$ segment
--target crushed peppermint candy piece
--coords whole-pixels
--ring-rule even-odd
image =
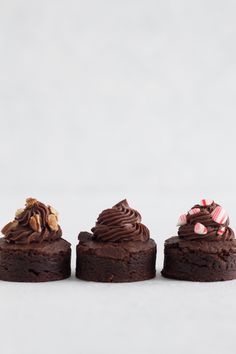
[[[200,203],[200,205],[204,206],[208,206],[213,204],[213,200],[209,199],[202,199]]]
[[[196,223],[194,228],[194,232],[197,234],[198,234],[202,235],[207,234],[207,226],[206,228],[203,224],[199,223]]]
[[[199,213],[201,211],[200,208],[192,208],[191,210],[190,208],[189,214],[192,215]]]
[[[187,219],[186,214],[182,214],[182,216],[181,214],[178,220],[177,225],[178,226],[182,226],[186,224],[187,223]]]
[[[221,226],[218,231],[217,234],[222,236],[225,232],[226,231],[226,227],[222,226]]]
[[[228,219],[228,215],[224,209],[220,206],[217,206],[213,211],[211,214],[212,219],[216,222],[220,224],[224,224],[227,220]]]

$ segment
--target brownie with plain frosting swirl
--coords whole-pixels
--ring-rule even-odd
[[[110,208],[103,210],[98,217],[94,227],[91,229],[92,233],[82,232],[79,235],[79,243],[77,247],[76,276],[81,279],[86,280],[102,282],[129,282],[150,279],[155,276],[156,245],[154,240],[151,239],[149,230],[145,225],[141,223],[142,219],[140,213],[134,209],[130,207],[126,199],[125,199]]]
[[[104,210],[99,216],[96,223],[95,227],[92,228],[93,236],[94,240],[104,242],[111,242],[134,241],[142,241],[144,242],[148,240],[150,236],[149,230],[146,226],[141,223],[141,216],[139,212],[131,208],[128,203],[126,199],[125,199],[115,205],[111,208]]]

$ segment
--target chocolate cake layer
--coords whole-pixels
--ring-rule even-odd
[[[70,267],[71,254],[70,243],[63,239],[59,239],[50,243],[51,242],[44,241],[40,243],[18,244],[12,243],[8,243],[5,239],[1,238],[0,241],[0,280],[23,282],[41,282],[65,279],[69,277],[71,273],[71,265]]]
[[[196,281],[219,281],[236,279],[236,241],[235,239],[228,241],[223,240],[221,241],[192,241],[184,240],[177,237],[172,237],[165,241],[165,253],[164,266],[162,272],[163,277],[183,280]]]
[[[135,242],[121,242],[117,243],[107,242],[97,242],[91,239],[91,234],[85,232],[80,234],[80,242],[77,248],[76,276],[81,279],[90,281],[103,282],[131,282],[145,280],[155,277],[156,245],[154,241],[150,239],[146,242],[139,241]]]

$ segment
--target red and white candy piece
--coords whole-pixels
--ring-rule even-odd
[[[192,215],[197,214],[201,211],[200,208],[193,208],[189,210],[189,215]]]
[[[207,226],[206,228],[203,224],[199,223],[196,223],[194,228],[194,232],[197,234],[198,234],[202,235],[207,234]]]
[[[227,227],[221,226],[218,231],[217,234],[222,236],[225,232],[226,228]]]
[[[178,226],[182,226],[186,224],[187,223],[187,219],[186,214],[182,214],[182,216],[181,214],[178,220],[177,225]]]
[[[209,199],[202,199],[200,203],[200,205],[204,206],[208,206],[212,204],[213,202],[213,200]]]
[[[212,219],[216,222],[220,224],[224,224],[228,218],[228,216],[226,212],[221,206],[217,206],[213,211],[211,214]]]

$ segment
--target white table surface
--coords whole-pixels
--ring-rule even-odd
[[[68,280],[53,283],[37,284],[0,283],[1,299],[0,307],[1,315],[1,347],[4,353],[72,353],[76,352],[91,353],[131,353],[154,353],[158,352],[169,353],[174,350],[175,353],[222,353],[233,353],[234,349],[235,315],[235,296],[236,282],[204,284],[173,281],[162,279],[159,274],[155,280],[130,284],[110,284],[85,282],[76,280],[74,276]]]

